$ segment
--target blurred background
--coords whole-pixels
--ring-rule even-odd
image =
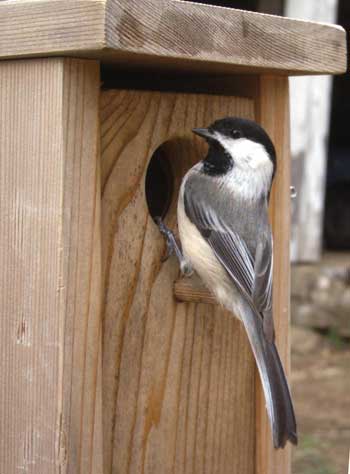
[[[292,181],[298,193],[292,204],[292,240],[291,244],[292,268],[292,389],[299,426],[299,445],[293,452],[292,474],[344,474],[348,472],[350,440],[350,132],[349,127],[350,102],[349,98],[350,78],[348,74],[332,78],[327,76],[290,78],[291,118]],[[349,31],[350,21],[350,0],[200,0],[203,3],[330,23],[337,23]]]

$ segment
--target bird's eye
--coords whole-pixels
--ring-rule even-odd
[[[234,128],[231,132],[232,137],[235,139],[237,139],[242,137],[242,134],[240,130],[235,129]]]

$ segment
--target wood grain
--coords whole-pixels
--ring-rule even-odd
[[[93,429],[99,423],[95,415],[98,353],[100,334],[101,272],[98,168],[97,164],[99,73],[98,64],[93,61],[54,59],[41,59],[0,63],[0,158],[1,162],[0,187],[1,236],[0,257],[1,312],[0,325],[1,348],[0,367],[2,382],[0,390],[0,472],[9,473],[22,471],[35,474],[66,473],[101,473],[102,466],[98,464],[97,449],[102,437]]]
[[[105,17],[105,2],[98,0],[12,0],[0,2],[0,58],[13,58],[29,56],[50,55],[71,55],[75,53],[83,55],[85,51],[90,51],[100,50],[105,47],[104,33]]]
[[[218,117],[233,114],[254,118],[254,100],[231,97],[134,91],[103,91],[101,98],[102,193],[102,253],[104,285],[103,316],[103,383],[104,451],[105,474],[208,473],[253,473],[255,460],[255,366],[245,334],[239,322],[218,306],[176,302],[173,293],[173,285],[179,274],[177,262],[172,258],[161,264],[164,242],[148,213],[145,194],[145,175],[150,157],[161,144],[173,170],[175,191],[166,221],[173,229],[176,224],[176,200],[181,177],[204,152],[205,144],[190,132],[193,127],[207,125]]]
[[[290,312],[290,258],[289,254],[290,232],[290,159],[289,136],[289,103],[288,78],[269,77],[261,76],[256,104],[257,108],[256,112],[258,121],[266,130],[270,136],[275,146],[277,155],[277,171],[271,196],[270,207],[270,216],[274,238],[274,264],[273,309],[277,347],[287,375],[290,370],[290,351],[289,334]],[[257,384],[257,432],[256,455],[256,474],[289,474],[291,465],[290,458],[291,451],[289,443],[283,450],[274,450],[272,443],[271,432],[265,406],[265,401],[260,384]]]
[[[245,11],[217,7],[176,0],[59,0],[12,0],[0,2],[0,58],[10,58],[32,56],[63,55],[95,58],[104,62],[162,70],[193,71],[219,73],[272,71],[276,74],[332,74],[346,72],[346,32],[339,26],[297,20]]]
[[[174,286],[174,294],[175,298],[179,301],[186,302],[190,302],[210,304],[218,304],[216,299],[214,295],[207,289],[196,274],[190,277],[191,278],[182,277],[175,281]]]

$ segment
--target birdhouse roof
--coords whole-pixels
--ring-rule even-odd
[[[346,72],[346,32],[340,26],[313,22],[175,0],[9,0],[0,3],[0,59],[55,56],[68,56],[99,59],[102,63],[157,70],[198,71],[202,73],[265,72],[288,75],[321,74],[334,74]]]

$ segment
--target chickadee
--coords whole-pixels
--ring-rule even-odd
[[[159,219],[160,231],[167,237],[168,253],[175,249],[183,273],[187,274],[194,270],[223,306],[240,319],[245,327],[261,378],[275,448],[283,448],[288,440],[297,445],[296,421],[290,393],[279,355],[276,348],[272,310],[273,243],[271,230],[268,219],[268,204],[272,182],[276,169],[276,155],[273,143],[265,131],[253,121],[232,117],[215,121],[209,128],[194,129],[193,132],[206,140],[209,146],[206,157],[190,169],[184,177],[180,189],[178,204],[178,226],[182,249],[182,253],[172,234]]]

